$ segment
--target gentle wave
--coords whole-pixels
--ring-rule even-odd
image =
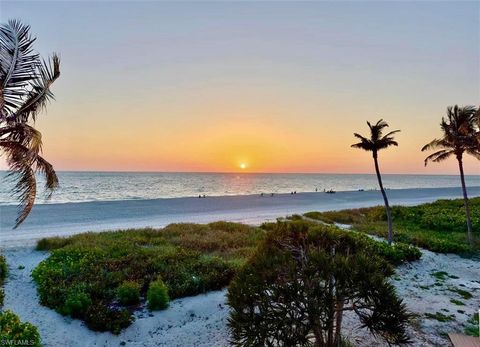
[[[377,179],[375,175],[363,174],[262,174],[240,173],[140,173],[118,172],[59,172],[60,187],[47,202],[42,197],[43,189],[39,189],[38,204],[98,201],[133,200],[148,199],[204,196],[247,195],[263,193],[267,194],[274,193],[308,192],[328,190],[346,191],[378,189]],[[383,178],[385,187],[392,189],[458,187],[460,183],[458,175],[413,175],[385,174]],[[0,205],[9,205],[19,203],[11,194],[14,182],[6,178],[6,172],[0,172]],[[480,175],[466,177],[467,186],[480,186]],[[39,187],[44,182],[39,176]]]

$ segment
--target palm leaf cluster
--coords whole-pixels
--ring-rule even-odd
[[[40,112],[44,110],[47,104],[53,97],[50,87],[60,75],[60,58],[55,54],[48,60],[42,60],[38,54],[33,49],[34,38],[30,35],[30,27],[12,19],[8,23],[0,25],[0,154],[5,156],[10,169],[9,176],[16,181],[14,192],[20,202],[20,212],[16,221],[15,228],[24,221],[32,209],[37,193],[36,172],[45,175],[45,185],[48,197],[58,185],[58,179],[52,166],[41,156],[42,146],[42,134],[30,124]]]
[[[431,141],[422,148],[422,151],[433,150],[437,150],[425,159],[425,166],[429,161],[436,162],[441,162],[447,159],[453,155],[460,159],[464,153],[469,154],[480,160],[480,133],[479,129],[480,123],[480,112],[473,106],[460,107],[457,105],[447,108],[447,116],[442,118],[440,125],[442,132],[442,137]]]
[[[370,138],[365,137],[357,133],[353,135],[361,141],[355,144],[351,145],[351,147],[361,149],[368,151],[371,151],[376,154],[379,150],[387,148],[391,146],[398,146],[398,143],[394,140],[393,135],[401,131],[399,130],[395,130],[383,135],[384,129],[388,127],[388,123],[381,119],[374,125],[367,121],[370,131]]]

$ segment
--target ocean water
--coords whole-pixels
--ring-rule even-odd
[[[375,175],[363,174],[275,174],[231,173],[140,173],[118,172],[59,172],[60,188],[56,190],[51,199],[47,201],[42,197],[42,187],[39,187],[39,193],[36,203],[56,203],[145,199],[184,197],[193,197],[204,194],[208,196],[241,195],[297,192],[308,192],[328,190],[345,191],[378,189],[377,179]],[[458,175],[414,175],[384,174],[383,178],[385,187],[390,189],[456,187],[461,184]],[[0,205],[18,204],[16,200],[11,196],[13,182],[7,178],[6,172],[0,172]],[[476,176],[466,176],[467,186],[480,186],[480,175]],[[41,177],[38,185],[42,184]]]

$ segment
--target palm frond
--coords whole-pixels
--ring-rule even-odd
[[[35,69],[38,67],[38,54],[33,51],[32,46],[35,39],[31,37],[29,32],[30,27],[15,20],[11,20],[6,24],[0,26],[0,120],[14,113],[12,112],[21,105],[25,87],[30,82],[36,79]]]
[[[25,101],[17,111],[15,115],[17,119],[24,122],[29,120],[30,116],[34,121],[37,114],[46,107],[46,105],[49,100],[54,98],[54,96],[50,89],[51,86],[60,75],[60,59],[58,55],[54,54],[48,62],[44,61],[39,68],[40,77],[32,84],[32,89],[29,93]]]
[[[429,161],[438,162],[446,159],[452,155],[453,153],[454,155],[454,150],[451,150],[443,149],[441,150],[436,152],[426,157],[424,161],[426,167]],[[439,161],[438,158],[441,158]]]
[[[51,197],[51,193],[58,187],[58,178],[54,170],[52,165],[39,155],[25,146],[15,141],[0,140],[0,146],[7,155],[7,163],[10,169],[8,176],[16,180],[16,184],[14,188],[13,193],[20,202],[19,206],[20,212],[17,218],[14,228],[18,227],[27,217],[33,207],[37,193],[37,188],[35,172],[41,172],[46,178],[45,186],[47,199]]]

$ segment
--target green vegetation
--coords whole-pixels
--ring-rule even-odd
[[[33,273],[41,303],[63,314],[84,320],[91,329],[103,331],[107,330],[117,333],[123,328],[131,324],[132,319],[130,311],[126,307],[138,301],[139,297],[150,296],[152,309],[163,307],[162,288],[154,281],[161,278],[168,289],[168,294],[172,299],[222,288],[228,284],[237,270],[253,252],[255,247],[265,234],[265,230],[236,223],[218,222],[206,225],[184,224],[173,224],[158,230],[150,229],[127,230],[112,232],[79,234],[68,238],[55,238],[43,239],[38,243],[37,248],[52,251],[51,255],[39,264]],[[153,288],[148,296],[148,287]]]
[[[165,309],[169,306],[169,302],[168,289],[164,282],[160,278],[155,281],[151,282],[147,294],[147,302],[149,310],[160,310]]]
[[[404,328],[410,318],[401,299],[397,297],[393,286],[387,278],[393,274],[393,267],[386,261],[383,249],[371,245],[379,242],[333,227],[296,221],[288,223],[278,223],[274,229],[259,246],[256,253],[237,274],[229,287],[228,302],[232,308],[229,323],[232,333],[232,343],[236,346],[268,346],[272,345],[291,346],[324,346],[329,347],[341,345],[343,312],[347,311],[357,314],[361,322],[373,333],[383,338],[390,344],[401,344],[409,341]]]
[[[167,308],[169,300],[219,289],[228,285],[236,272],[254,252],[255,248],[266,235],[279,227],[276,223],[268,223],[259,228],[235,223],[217,222],[205,225],[189,224],[173,224],[161,229],[140,229],[109,232],[80,234],[67,238],[51,238],[40,240],[37,245],[38,249],[51,251],[51,255],[39,264],[33,273],[41,303],[63,314],[84,320],[89,327],[94,330],[118,332],[132,322],[131,311],[145,300],[148,307],[152,310]],[[360,233],[350,233],[349,237],[364,247],[367,253],[376,254],[393,265],[418,259],[421,253],[413,246],[397,244],[390,246],[384,242],[378,242]],[[301,221],[302,225],[313,227],[318,223]],[[325,226],[339,233],[346,233],[335,227]]]
[[[139,283],[135,281],[124,281],[117,289],[117,295],[119,302],[123,305],[132,305],[140,303],[140,291],[141,287]]]
[[[449,291],[459,294],[463,299],[467,300],[472,298],[473,296],[470,292],[459,288],[453,287],[448,288]]]
[[[475,336],[479,337],[480,330],[479,319],[479,313],[477,312],[469,319],[465,328],[465,332],[466,334],[471,336]]]
[[[431,313],[425,313],[425,317],[429,318],[430,319],[434,319],[440,322],[447,322],[452,321],[455,319],[455,315],[448,315],[448,316],[440,312],[437,312],[433,314]]]
[[[8,272],[8,268],[5,257],[2,255],[0,255],[0,307],[2,307],[4,302],[5,295],[3,287],[2,288],[5,279],[7,276]]]
[[[3,340],[28,341],[28,346],[41,347],[40,336],[36,327],[29,323],[22,323],[19,318],[13,312],[9,311],[0,312],[0,335]]]
[[[452,253],[468,255],[480,253],[480,198],[471,198],[470,202],[474,239],[476,239],[471,247],[465,232],[466,228],[464,206],[463,200],[439,200],[435,202],[411,207],[397,206],[392,207],[392,215],[396,241],[413,245],[442,253]],[[384,207],[378,206],[377,207],[325,212],[309,212],[304,215],[309,218],[318,220],[329,224],[338,223],[350,224],[354,230],[386,238],[387,234],[386,214]]]
[[[450,302],[456,305],[463,306],[465,305],[465,303],[459,300],[455,299],[451,299]]]

